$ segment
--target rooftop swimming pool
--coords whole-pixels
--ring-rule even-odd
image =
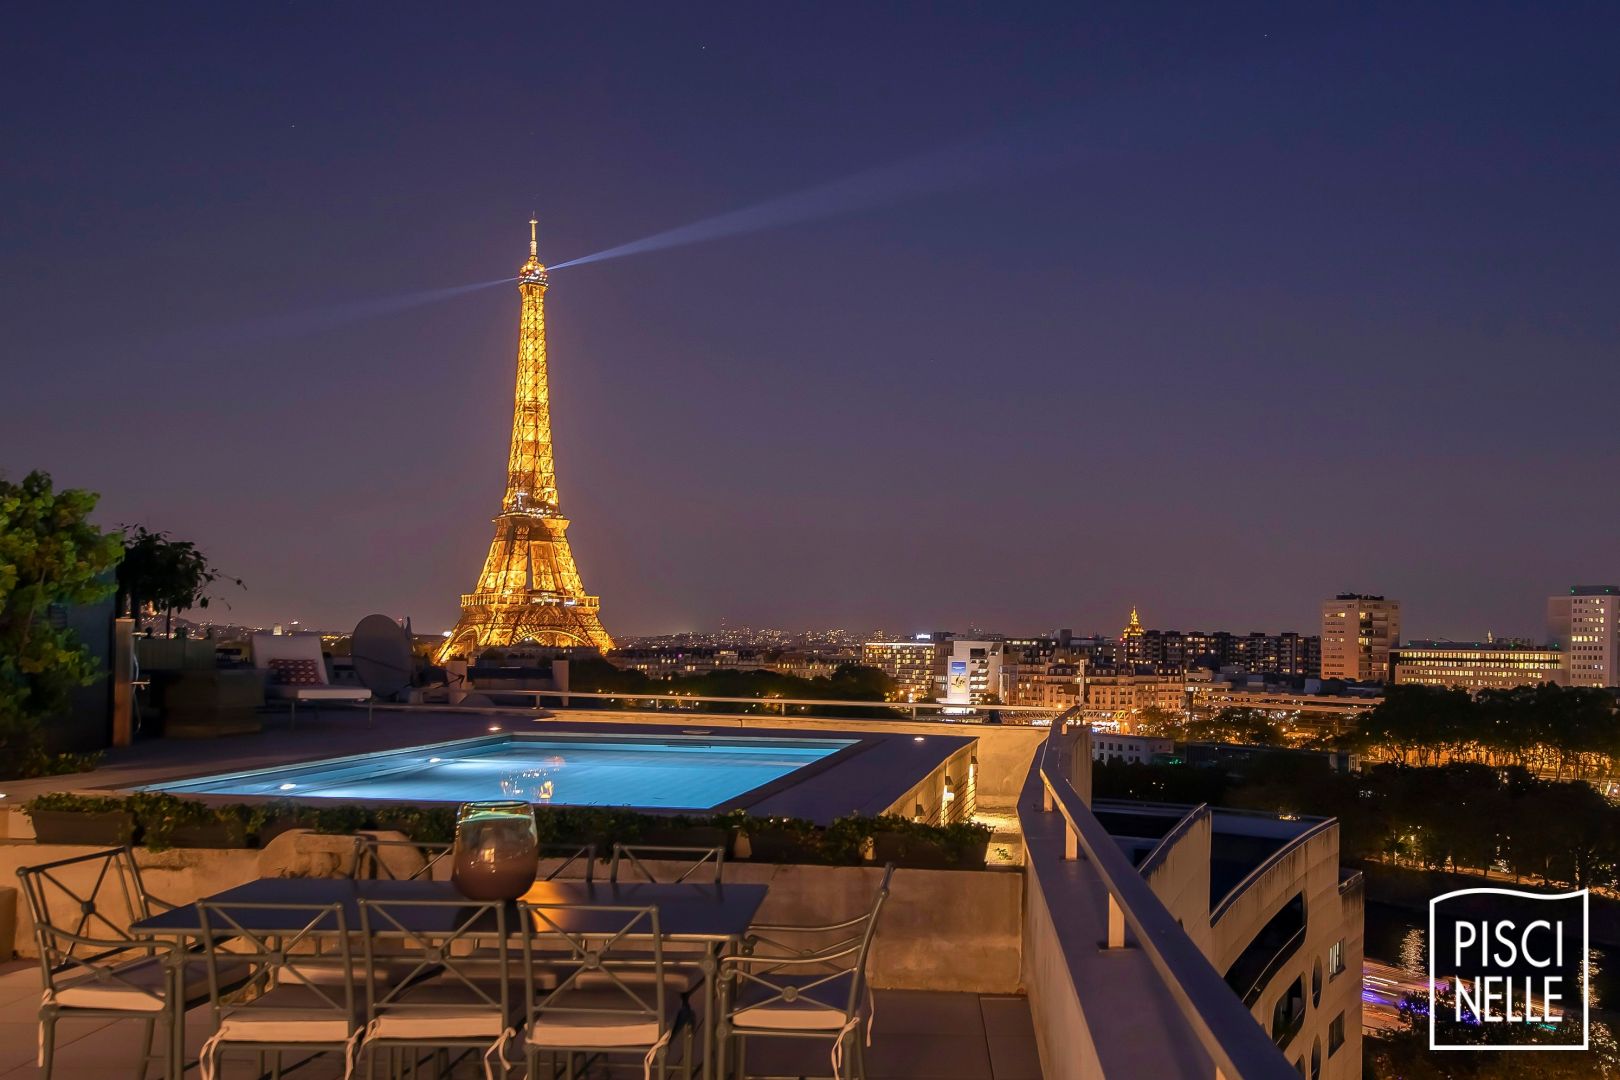
[[[669,809],[721,809],[861,741],[835,738],[730,738],[705,735],[636,736],[544,734],[495,736],[157,783],[143,789],[183,795],[320,798],[420,803],[517,799],[562,805],[627,806]]]

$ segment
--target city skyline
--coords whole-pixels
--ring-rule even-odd
[[[35,106],[13,114],[0,190],[19,211],[3,253],[12,421],[0,429],[0,470],[100,491],[102,524],[138,523],[192,540],[246,585],[227,617],[344,627],[377,610],[448,629],[487,536],[509,429],[514,320],[506,289],[472,287],[510,273],[512,226],[539,210],[541,258],[555,266],[701,221],[708,240],[560,269],[548,297],[558,446],[580,569],[626,636],[733,623],[1110,628],[1134,604],[1163,627],[1310,630],[1319,598],[1354,589],[1400,597],[1411,637],[1541,636],[1544,599],[1573,583],[1614,581],[1620,506],[1602,498],[1617,452],[1589,433],[1606,430],[1620,334],[1609,313],[1620,131],[1603,51],[1614,13],[1202,11],[1182,14],[1051,12],[986,33],[974,17],[936,11],[924,36],[904,10],[864,13],[859,34],[806,8],[753,17],[698,12],[461,19],[449,53],[432,17],[252,11],[228,22],[122,13],[41,12],[8,44],[5,82]]]

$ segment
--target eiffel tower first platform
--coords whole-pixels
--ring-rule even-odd
[[[461,595],[461,616],[439,654],[439,661],[467,658],[485,648],[530,643],[546,646],[593,646],[604,651],[614,646],[599,619],[599,597],[586,595],[566,537],[569,521],[560,515],[551,432],[544,305],[549,276],[537,256],[536,220],[532,219],[529,257],[518,273],[521,308],[514,418],[506,487],[489,554],[472,593]]]

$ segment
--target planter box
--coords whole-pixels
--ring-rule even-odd
[[[818,850],[818,836],[793,830],[764,828],[758,831],[747,833],[749,853],[747,857],[749,861],[758,862],[815,864],[823,861]]]
[[[984,869],[988,840],[959,853],[926,838],[898,833],[877,832],[873,838],[874,862],[878,864],[892,862],[901,867],[921,869]]]
[[[171,847],[184,848],[229,849],[250,847],[246,828],[242,821],[230,822],[213,822],[198,824],[180,825],[173,828],[169,841]]]
[[[32,812],[30,816],[38,843],[73,845],[116,846],[132,843],[136,833],[136,823],[133,814],[127,811],[87,812],[41,810]]]
[[[676,826],[666,827],[652,826],[631,845],[701,848],[727,847],[729,830],[715,826]]]

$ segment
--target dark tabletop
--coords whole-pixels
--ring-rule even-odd
[[[389,915],[413,931],[426,934],[456,929],[464,924],[468,913],[453,906],[387,906],[389,901],[455,901],[464,899],[449,882],[372,880],[270,878],[256,880],[204,899],[223,908],[240,926],[260,932],[293,931],[311,923],[315,905],[342,904],[345,929],[360,930],[359,899],[384,905]],[[661,935],[692,940],[725,940],[745,935],[767,893],[767,886],[750,884],[674,884],[538,881],[524,898],[528,903],[657,908]],[[132,933],[158,937],[200,935],[201,927],[196,904],[187,904],[132,923]],[[547,913],[564,931],[614,933],[624,925],[624,914],[554,911]],[[254,904],[301,905],[299,910],[265,910]],[[509,906],[508,926],[517,928],[515,905]],[[337,931],[335,918],[320,930]]]

